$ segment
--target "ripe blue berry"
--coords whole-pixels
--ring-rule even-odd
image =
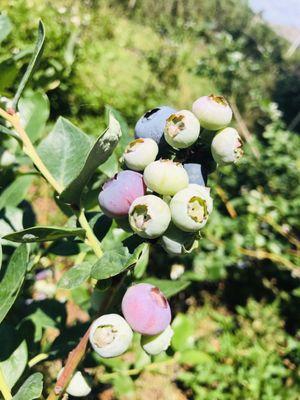
[[[135,128],[135,138],[150,138],[154,140],[158,144],[163,136],[164,130],[166,123],[166,121],[171,114],[173,114],[176,110],[170,107],[166,106],[160,106],[151,110],[150,110],[143,115],[137,122]]]
[[[183,164],[185,170],[187,171],[189,179],[189,183],[192,184],[197,184],[201,186],[205,186],[207,182],[207,173],[201,164],[193,163],[185,163],[187,164]]]

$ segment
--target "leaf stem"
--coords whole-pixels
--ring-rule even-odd
[[[10,400],[12,399],[12,395],[11,394],[10,389],[5,380],[5,378],[2,372],[1,367],[0,370],[0,390],[3,396],[4,400]]]
[[[100,243],[94,234],[92,229],[87,220],[83,209],[82,208],[78,217],[78,220],[83,229],[85,229],[87,238],[88,238],[89,244],[98,258],[101,258],[103,254]]]

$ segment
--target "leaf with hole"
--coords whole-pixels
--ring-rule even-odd
[[[78,203],[84,188],[89,181],[96,169],[108,159],[117,145],[121,136],[121,130],[119,122],[115,118],[111,112],[109,115],[109,126],[98,138],[87,155],[81,170],[79,172],[75,179],[66,187],[60,197],[61,200],[67,203]]]
[[[2,238],[8,240],[15,242],[23,243],[42,242],[52,241],[57,240],[62,238],[73,237],[77,236],[83,239],[85,236],[85,230],[80,228],[74,228],[50,226],[36,226],[38,227],[33,227],[9,234]]]

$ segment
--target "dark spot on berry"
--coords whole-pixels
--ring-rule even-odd
[[[160,108],[155,108],[149,111],[144,114],[144,118],[148,119],[154,114],[160,110]]]
[[[152,290],[150,290],[152,298],[155,300],[158,305],[159,306],[163,308],[167,308],[168,304],[167,300],[161,291],[156,287],[152,288],[150,289]]]

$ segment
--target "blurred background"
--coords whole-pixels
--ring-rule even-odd
[[[123,127],[131,138],[135,121],[148,109],[164,104],[179,108],[190,108],[193,101],[200,96],[213,93],[224,94],[233,106],[236,126],[246,143],[246,155],[238,166],[226,166],[209,176],[208,185],[212,187],[215,209],[203,232],[203,237],[196,252],[181,259],[169,257],[157,248],[151,254],[149,269],[161,278],[188,282],[184,290],[172,298],[175,334],[170,355],[163,356],[163,368],[148,367],[142,355],[134,363],[130,356],[93,366],[98,385],[90,398],[103,400],[122,399],[153,399],[260,400],[299,399],[300,387],[299,365],[300,357],[300,286],[300,238],[300,137],[300,3],[296,0],[277,1],[211,0],[63,0],[1,0],[1,15],[6,17],[6,34],[0,37],[0,94],[11,98],[21,74],[17,72],[26,68],[35,38],[38,19],[42,18],[46,26],[47,36],[44,56],[22,103],[27,113],[27,128],[37,140],[47,134],[58,115],[64,115],[88,134],[95,135],[105,127],[105,110],[108,105],[117,110],[124,119]],[[39,224],[64,223],[66,218],[53,200],[51,190],[39,180],[34,180],[26,194]],[[70,326],[77,320],[85,322],[88,289],[84,287],[64,293],[72,307]],[[68,267],[68,260],[53,254],[41,260],[53,273],[49,285]],[[100,169],[105,178],[114,175],[118,166],[116,154]],[[50,384],[52,369],[60,362],[59,357],[40,366]],[[0,183],[3,188],[11,181],[13,172],[1,164]],[[114,375],[115,368],[129,369],[146,366],[141,374]],[[54,289],[47,292],[49,298],[57,296]]]

